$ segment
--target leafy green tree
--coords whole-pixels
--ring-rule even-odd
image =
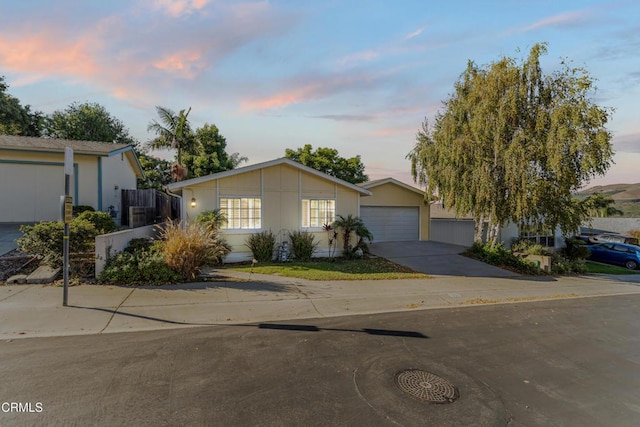
[[[285,157],[312,168],[345,181],[355,184],[368,181],[368,177],[365,173],[365,167],[362,163],[359,155],[348,159],[341,157],[336,149],[328,148],[317,148],[314,152],[312,145],[307,144],[303,147],[295,150],[289,149],[285,149]]]
[[[105,107],[97,103],[80,103],[74,102],[65,109],[56,111],[47,118],[45,125],[45,134],[50,137],[55,138],[75,140],[95,141],[109,143],[133,144],[137,143],[129,134],[128,130],[122,122],[107,111]]]
[[[240,164],[248,160],[246,157],[242,157],[237,153],[230,154],[226,152],[226,138],[221,135],[217,126],[206,123],[203,127],[197,129],[193,137],[198,150],[193,154],[188,154],[183,157],[183,160],[188,172],[188,178],[199,177],[236,168]]]
[[[0,134],[11,135],[33,136],[37,137],[41,136],[44,120],[44,116],[40,111],[31,112],[31,107],[27,105],[23,107],[18,99],[7,93],[8,86],[5,82],[4,76],[0,76]]]
[[[606,195],[601,192],[597,192],[588,196],[581,201],[586,211],[590,217],[607,217],[624,214],[624,212],[614,207],[615,201],[610,195]]]
[[[166,160],[157,158],[146,153],[142,152],[138,152],[138,159],[145,173],[145,179],[138,179],[138,189],[146,189],[151,188],[160,190],[164,188],[167,184],[171,183],[171,179],[170,162]]]
[[[549,75],[543,75],[538,58],[546,52],[546,44],[537,44],[531,50],[527,59],[521,63],[506,57],[481,68],[471,62],[455,84],[453,94],[443,102],[444,110],[436,116],[434,125],[431,129],[426,120],[417,136],[417,144],[409,154],[414,180],[427,186],[427,197],[437,196],[458,215],[472,213],[476,226],[475,241],[481,241],[484,222],[489,223],[487,241],[497,242],[499,229],[508,221],[554,229],[558,224],[565,234],[575,232],[585,215],[583,206],[571,195],[591,179],[606,172],[610,165],[612,156],[611,134],[605,127],[611,111],[595,104],[589,96],[593,90],[593,80],[584,69],[570,67],[564,62],[559,70]]]
[[[172,110],[165,107],[157,106],[156,110],[159,117],[159,121],[153,119],[148,126],[147,130],[154,133],[157,136],[149,143],[150,149],[157,149],[168,148],[177,150],[177,164],[182,165],[182,157],[183,153],[192,154],[196,154],[196,146],[188,119],[191,108],[186,111],[183,109],[177,114]]]

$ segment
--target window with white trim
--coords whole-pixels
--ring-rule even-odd
[[[335,200],[329,199],[302,199],[302,228],[319,228],[326,224],[331,224],[335,219]]]
[[[532,243],[539,244],[546,247],[555,247],[555,233],[550,229],[546,227],[541,226],[527,225],[521,225],[519,229],[519,234],[521,239],[531,241]]]
[[[227,217],[227,222],[220,228],[225,229],[261,229],[261,198],[250,198],[240,197],[234,198],[226,197],[220,199],[220,211]]]

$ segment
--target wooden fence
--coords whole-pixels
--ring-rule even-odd
[[[123,226],[136,227],[163,222],[168,218],[173,219],[179,218],[180,207],[179,198],[154,189],[144,189],[140,190],[122,190],[121,225]],[[131,216],[131,212],[135,212],[135,221]]]

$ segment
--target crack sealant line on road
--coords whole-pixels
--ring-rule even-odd
[[[308,296],[306,292],[305,292],[300,288],[299,284],[292,280],[291,284],[311,303],[314,309],[319,316],[324,317],[325,317],[318,309],[313,300],[313,299]]]
[[[108,327],[120,308],[133,293],[138,287],[139,286],[135,286],[131,291],[113,311],[109,319],[103,329],[98,332],[98,334],[102,334]]]

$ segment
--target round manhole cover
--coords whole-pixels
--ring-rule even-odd
[[[413,397],[425,402],[434,403],[450,403],[456,400],[459,396],[458,390],[453,384],[441,377],[426,371],[414,369],[402,371],[396,374],[395,381],[400,389]]]

